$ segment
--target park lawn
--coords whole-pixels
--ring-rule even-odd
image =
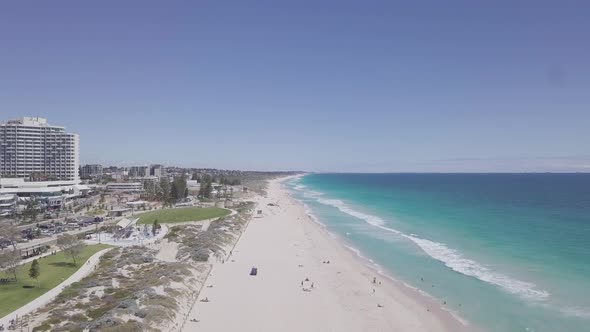
[[[86,213],[89,216],[98,216],[104,214],[106,211],[102,209],[93,209]]]
[[[38,259],[40,270],[40,276],[39,278],[40,288],[37,288],[37,281],[28,276],[29,271],[32,261],[20,266],[17,274],[18,281],[7,284],[0,284],[0,318],[30,302],[58,285],[73,274],[87,261],[89,257],[99,251],[110,247],[109,245],[100,244],[85,246],[82,250],[80,255],[77,259],[77,266],[73,265],[72,257],[60,251],[54,255],[49,255]],[[14,276],[3,271],[0,274],[4,278],[11,278]]]
[[[230,214],[232,212],[222,208],[210,207],[206,208],[192,207],[187,208],[181,208],[158,210],[144,213],[139,216],[138,224],[152,224],[156,219],[160,223],[173,223],[204,220],[214,218],[222,217]]]

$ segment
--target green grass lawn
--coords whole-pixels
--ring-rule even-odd
[[[139,217],[138,224],[150,224],[157,219],[159,223],[173,223],[202,220],[221,217],[225,216],[231,213],[229,210],[220,208],[211,207],[207,208],[190,207],[186,208],[166,209],[143,213]]]
[[[66,279],[79,269],[87,260],[91,256],[95,253],[111,246],[100,244],[85,246],[77,259],[78,265],[74,267],[71,256],[67,256],[61,252],[38,259],[40,267],[40,276],[39,278],[40,288],[37,288],[37,282],[29,277],[28,274],[32,261],[20,266],[17,275],[19,281],[6,284],[0,284],[0,318],[30,302],[56,286]],[[2,278],[11,278],[14,276],[3,271],[0,274]]]
[[[104,214],[106,211],[102,209],[93,209],[85,213],[89,216],[96,216]]]

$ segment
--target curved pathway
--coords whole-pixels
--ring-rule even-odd
[[[100,251],[91,256],[79,269],[68,278],[57,286],[48,291],[39,297],[0,319],[0,326],[4,326],[5,330],[10,324],[10,320],[18,317],[19,318],[32,312],[47,304],[59,295],[64,288],[84,278],[92,272],[98,263],[101,256],[113,248],[108,248]]]
[[[73,283],[78,281],[90,274],[98,263],[101,256],[113,248],[107,248],[96,253],[92,256],[73,274],[67,279],[58,285],[27,304],[5,316],[0,318],[0,326],[4,326],[5,330],[9,327],[11,319],[24,317],[23,316],[31,313],[47,304],[57,297],[61,292],[65,288]],[[101,242],[106,244],[118,246],[148,245],[164,238],[164,237],[168,232],[168,226],[165,224],[161,224],[162,228],[160,232],[153,238],[147,240],[143,240],[139,243],[109,243]],[[219,219],[219,217],[200,221],[201,222],[206,222],[208,228],[208,225],[211,221]],[[226,209],[231,211],[231,213],[224,217],[236,215],[237,211],[230,209]],[[91,244],[95,244],[99,241],[89,240],[85,240],[86,243]],[[176,223],[179,224],[187,224],[185,223]]]

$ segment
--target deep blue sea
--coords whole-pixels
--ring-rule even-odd
[[[368,259],[383,272],[425,291],[475,326],[489,332],[523,331],[590,331],[590,174],[310,174],[286,183],[293,196],[303,202],[311,215]]]

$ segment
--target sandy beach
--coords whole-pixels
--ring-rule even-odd
[[[442,308],[436,300],[423,295],[399,282],[379,275],[321,226],[307,216],[302,205],[290,197],[278,179],[269,183],[268,193],[266,197],[257,196],[257,209],[262,211],[262,216],[253,218],[230,255],[224,262],[214,263],[213,268],[184,326],[183,331],[388,331],[462,331],[470,329]],[[249,275],[253,266],[259,270],[256,276]]]

